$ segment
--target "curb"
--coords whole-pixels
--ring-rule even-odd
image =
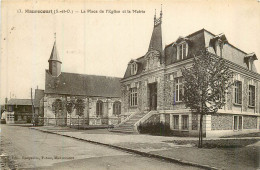
[[[98,145],[107,146],[105,147],[113,148],[119,150],[125,151],[131,153],[133,153],[150,158],[153,158],[163,160],[169,162],[174,163],[191,166],[205,169],[212,170],[217,170],[220,168],[213,167],[208,165],[204,165],[196,163],[185,161],[181,159],[171,158],[163,156],[156,154],[149,153],[136,150],[124,147],[122,147],[114,145],[98,142],[81,138],[76,137],[68,135],[60,134],[61,133],[52,132],[47,130],[37,129],[30,127],[30,129],[32,129],[40,131],[46,133],[58,135],[66,137],[69,137],[80,141],[84,141],[90,143]]]

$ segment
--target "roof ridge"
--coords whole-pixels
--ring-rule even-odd
[[[87,74],[81,73],[66,72],[65,72],[61,72],[61,74],[73,74],[85,76],[90,76],[103,77],[116,78],[122,79],[121,78],[121,77],[110,76],[102,75]],[[50,70],[46,69],[44,70],[47,72]]]

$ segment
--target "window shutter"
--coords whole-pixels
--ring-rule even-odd
[[[255,106],[255,86],[252,86],[252,106]]]
[[[183,46],[183,59],[187,58],[186,57],[186,43],[184,43]]]
[[[239,94],[238,99],[238,103],[241,104],[242,104],[242,83],[240,80],[238,83],[238,96]]]

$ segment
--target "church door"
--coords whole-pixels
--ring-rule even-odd
[[[153,84],[149,84],[150,96],[150,110],[157,110],[157,83],[151,83]]]

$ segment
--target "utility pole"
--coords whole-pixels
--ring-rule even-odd
[[[33,96],[32,87],[31,90],[31,96],[32,110],[32,118],[33,126],[37,125],[35,123],[34,107]]]

